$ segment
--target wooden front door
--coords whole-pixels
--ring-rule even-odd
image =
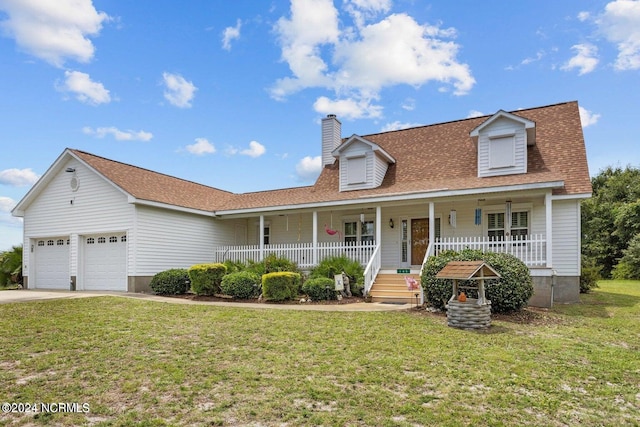
[[[411,219],[411,265],[421,265],[424,259],[429,241],[429,218]]]

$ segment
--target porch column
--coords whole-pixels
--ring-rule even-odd
[[[259,246],[260,252],[259,250],[260,256],[260,261],[264,260],[264,215],[260,215],[259,228]]]
[[[314,266],[318,265],[318,216],[317,211],[313,211],[313,216],[312,227],[313,233],[312,237],[313,243],[313,257],[312,261]]]
[[[433,202],[429,202],[429,243],[435,242],[435,206]],[[431,245],[427,247],[429,248],[430,247],[432,252],[427,255],[433,255],[434,245]]]
[[[382,235],[382,223],[381,206],[377,206],[376,209],[376,244],[377,246],[381,245]]]
[[[552,228],[553,230],[552,213],[552,192],[550,191],[545,194],[546,221],[546,267],[553,267],[553,258],[552,260],[553,248],[552,239],[553,235]]]

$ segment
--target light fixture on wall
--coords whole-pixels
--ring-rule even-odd
[[[394,227],[394,223],[392,218],[390,218],[389,221],[389,227],[393,229]]]

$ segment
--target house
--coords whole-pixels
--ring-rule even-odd
[[[513,253],[529,266],[536,288],[530,304],[542,306],[578,300],[580,268],[580,202],[592,192],[577,101],[509,112],[501,110],[492,115],[368,135],[341,136],[341,122],[332,114],[322,120],[321,137],[323,170],[313,186],[236,194],[67,148],[13,210],[13,215],[24,218],[24,275],[28,288],[88,289],[145,292],[153,275],[162,270],[227,259],[258,260],[274,252],[298,262],[302,268],[310,268],[327,255],[347,254],[366,266],[365,285],[369,293],[384,272],[409,271],[417,274],[426,258],[443,250],[469,248]]]

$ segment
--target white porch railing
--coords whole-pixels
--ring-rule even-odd
[[[314,258],[319,262],[325,258],[332,256],[346,256],[350,259],[357,261],[364,266],[369,262],[376,248],[376,242],[366,241],[368,242],[319,242],[316,247],[311,243],[271,244],[265,245],[262,253],[264,257],[273,254],[286,258],[297,263],[300,268],[307,269],[314,267]],[[237,245],[235,246],[224,246],[216,247],[214,251],[214,258],[216,262],[222,262],[226,260],[231,260],[236,262],[261,261],[261,250],[259,245]],[[316,251],[316,257],[313,256]]]
[[[364,273],[364,288],[363,293],[365,296],[368,295],[374,282],[381,267],[381,256],[380,245],[377,245],[368,263],[365,268]]]
[[[536,235],[509,237],[503,239],[499,239],[486,237],[454,237],[436,238],[433,244],[433,255],[436,255],[445,250],[451,250],[460,251],[464,249],[474,249],[489,252],[508,253],[515,256],[521,260],[529,267],[539,267],[546,266],[546,238],[542,235],[536,234]]]

